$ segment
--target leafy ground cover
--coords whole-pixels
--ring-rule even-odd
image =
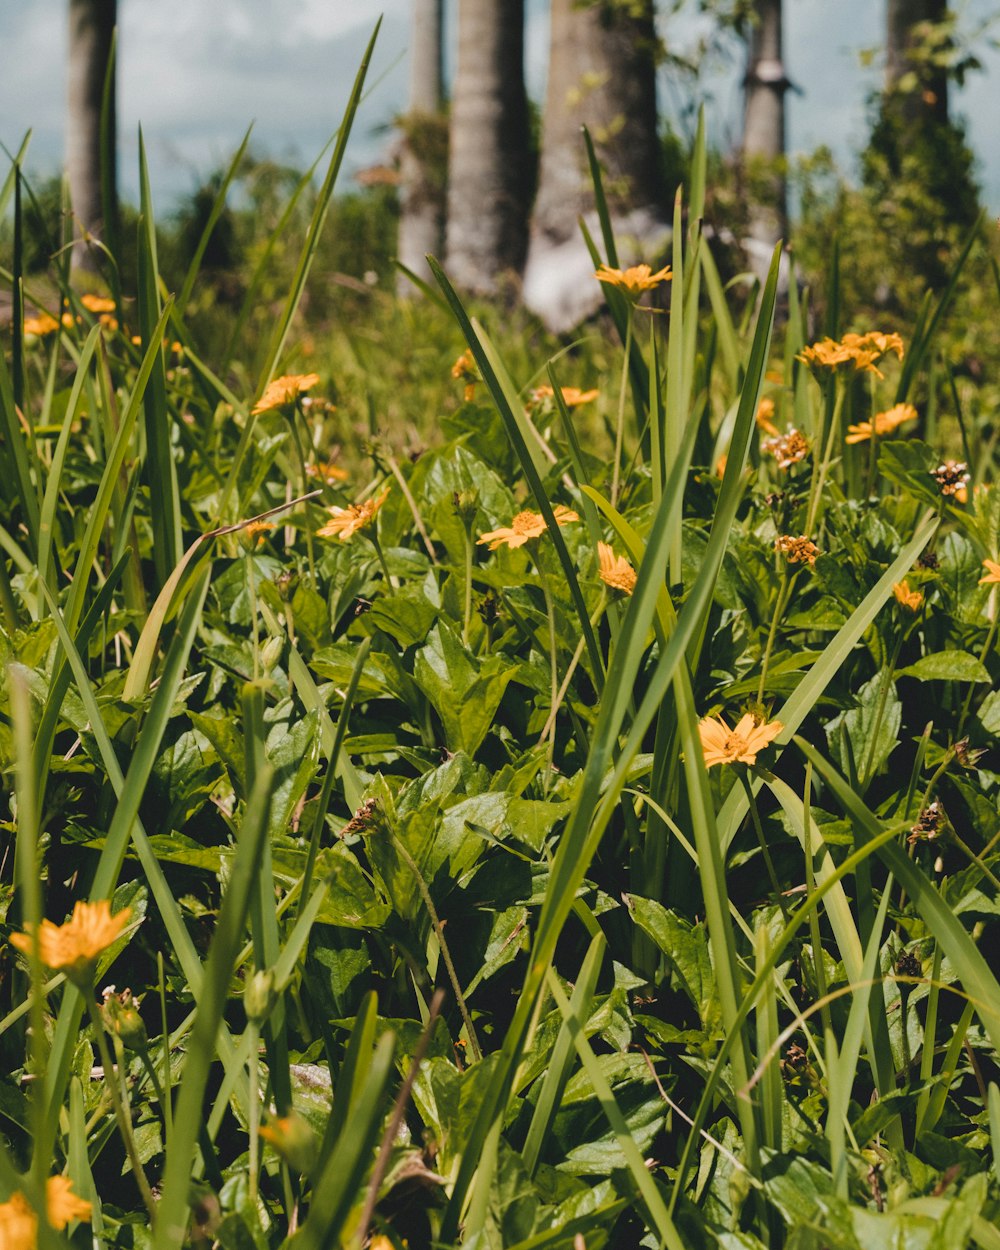
[[[429,342],[421,362],[450,394],[433,446],[410,459],[379,440],[326,454],[346,432],[324,397],[339,380],[303,371],[295,319],[360,89],[360,78],[293,274],[248,381],[239,342],[205,351],[186,316],[199,265],[172,295],[160,283],[148,188],[139,222],[137,296],[79,297],[57,272],[66,306],[22,310],[19,249],[13,249],[14,327],[0,370],[2,753],[12,803],[3,828],[0,1215],[3,1246],[255,1246],[722,1247],[997,1247],[999,1118],[997,936],[1000,512],[986,436],[952,411],[961,462],[919,399],[959,274],[906,325],[845,328],[832,298],[818,336],[797,287],[776,330],[777,260],[758,301],[736,319],[699,227],[705,193],[702,143],[677,214],[670,274],[621,273],[611,236],[595,245],[615,339],[531,363],[499,346],[439,275],[439,300],[467,349]]]

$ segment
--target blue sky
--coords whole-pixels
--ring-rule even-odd
[[[375,162],[389,143],[391,119],[405,105],[409,4],[405,0],[120,0],[120,176],[124,193],[136,196],[136,129],[141,120],[150,160],[154,199],[167,209],[231,154],[252,120],[256,150],[303,165],[315,156],[339,121],[362,50],[379,13],[384,14],[383,28],[352,145],[352,166]],[[880,44],[882,4],[866,0],[786,0],[786,59],[791,77],[804,91],[789,98],[789,150],[795,155],[828,144],[846,171],[865,138],[865,98],[879,83],[879,68],[862,69],[860,51]],[[0,141],[13,150],[29,127],[33,130],[28,171],[51,174],[61,164],[66,43],[66,0],[35,0],[0,6]],[[974,75],[955,101],[955,110],[967,117],[988,204],[1000,210],[1000,55],[984,46],[987,72]],[[703,79],[712,136],[723,147],[739,137],[741,64],[736,56],[718,63]],[[547,25],[544,0],[529,0],[527,71],[530,91],[537,96],[543,91]],[[685,49],[697,37],[701,20],[691,12],[661,23],[661,33],[670,46]],[[959,6],[969,25],[1000,7],[988,0],[968,0]],[[678,98],[678,87],[663,77],[661,105],[669,114]]]

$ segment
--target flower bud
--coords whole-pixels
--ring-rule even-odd
[[[247,1018],[250,1023],[257,1025],[263,1024],[273,1009],[277,996],[275,977],[273,970],[256,970],[246,985],[244,991],[244,1006]]]
[[[125,1049],[140,1054],[146,1053],[147,1048],[147,1032],[131,990],[127,988],[117,995],[111,987],[104,991],[103,1014],[104,1025],[108,1032],[120,1038]]]
[[[260,655],[261,664],[265,673],[269,673],[278,662],[281,656],[284,644],[284,639],[277,635],[269,638],[262,648]]]

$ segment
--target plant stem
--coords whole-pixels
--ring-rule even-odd
[[[253,553],[247,552],[246,557],[248,593],[250,604],[252,634],[253,666],[252,676],[255,682],[259,680],[260,668],[259,625],[256,592],[255,571]]]
[[[296,404],[296,409],[291,418],[290,423],[294,442],[300,466],[301,480],[301,493],[305,496],[308,492],[308,474],[305,456],[302,445],[297,422],[299,408]],[[310,573],[310,583],[315,589],[316,579],[312,532],[308,520],[308,505],[306,505],[304,516],[304,524],[307,546],[307,556]]]
[[[769,633],[762,661],[762,665],[757,694],[757,704],[762,706],[766,685],[767,673],[776,638],[777,631],[780,619],[787,604],[794,578],[794,574],[786,564],[780,588],[772,617]]]
[[[259,1048],[260,1028],[255,1022],[251,1021],[246,1025],[249,1039],[248,1098],[249,1120],[249,1202],[251,1210],[256,1210],[259,1180],[259,1134],[260,1112],[259,1077]]]
[[[543,744],[549,734],[553,732],[558,709],[564,700],[576,668],[582,656],[586,641],[585,637],[581,637],[564,677],[539,739],[539,745]],[[607,607],[608,599],[606,594],[602,593],[597,609],[590,619],[592,628],[596,626]]]
[[[387,588],[391,590],[393,587],[393,583],[384,554],[375,531],[374,524],[370,530],[366,529],[365,533],[374,548],[381,567]]]
[[[963,728],[969,712],[976,683],[970,682],[960,715],[956,732],[956,738],[961,738]],[[992,647],[996,637],[998,623],[997,616],[993,616],[979,657],[981,665],[983,664]]]
[[[472,581],[473,559],[473,545],[471,535],[466,527],[465,532],[465,574],[463,627],[462,638],[463,644],[468,650],[472,607]]]
[[[554,604],[548,577],[543,567],[540,557],[535,561],[538,568],[546,606],[549,630],[549,654],[551,681],[550,704],[550,716],[554,717],[558,707],[559,696],[558,659]],[[552,771],[554,764],[555,734],[553,729],[548,742],[548,774]]]
[[[626,394],[633,330],[633,308],[629,305],[627,319],[623,366],[619,396],[611,492],[611,504],[617,506],[620,482],[621,460],[623,448]]]
[[[119,1075],[116,1071],[107,1043],[103,1023],[94,1000],[92,986],[82,992],[89,1012],[116,1119],[141,1197],[151,1221],[155,1221],[156,1205],[139,1154],[132,1127],[130,1114],[118,1086]]]
[[[814,476],[810,491],[810,497],[804,534],[808,537],[812,535],[827,474],[832,456],[834,441],[839,431],[841,417],[846,391],[844,386],[838,382],[836,398],[830,420],[825,447],[818,474]]]
[[[903,634],[901,628],[897,633],[893,654],[888,667],[883,670],[879,693],[879,700],[875,718],[870,735],[870,743],[863,769],[858,778],[859,784],[867,785],[870,779],[870,772],[873,767],[878,735],[899,656],[903,639]]]
[[[764,860],[774,895],[786,924],[790,918],[777,875],[763,831],[755,796],[746,769],[741,769],[741,780],[747,795],[752,821]],[[808,841],[808,831],[806,835]]]

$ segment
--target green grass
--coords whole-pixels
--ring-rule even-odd
[[[1000,554],[1000,501],[991,488],[955,495],[938,466],[962,444],[974,483],[993,481],[993,447],[967,383],[942,372],[942,347],[982,260],[974,233],[947,286],[902,320],[853,328],[899,332],[906,351],[866,370],[808,370],[811,291],[795,291],[776,321],[777,262],[757,300],[735,305],[700,228],[706,195],[703,133],[675,217],[672,281],[650,314],[607,286],[608,314],[564,345],[486,306],[470,310],[437,267],[438,291],[400,304],[377,286],[332,326],[305,299],[365,74],[362,66],[317,194],[302,180],[257,245],[243,305],[212,313],[201,268],[241,158],[224,176],[173,298],[146,180],[136,238],[137,300],[122,294],[113,328],[91,314],[60,268],[24,284],[28,303],[71,315],[50,335],[10,334],[0,374],[0,751],[11,808],[0,833],[0,1201],[38,1205],[47,1177],[63,1172],[92,1207],[91,1228],[38,1229],[38,1245],[279,1247],[374,1246],[599,1247],[997,1247],[1000,1203],[1000,1039],[997,587],[979,579]],[[60,924],[78,900],[106,900],[134,922],[81,979],[17,953],[6,939],[43,916]],[[698,722],[751,715],[782,727],[754,761],[706,766]],[[805,438],[809,453],[782,470],[757,420],[762,396]],[[846,443],[848,427],[912,399],[922,422],[876,440]],[[252,411],[273,376],[316,371],[320,379],[284,405]],[[477,541],[526,509],[540,515],[539,533],[517,549]],[[386,501],[344,540],[318,533],[333,511],[374,502]],[[635,567],[631,594],[599,579],[598,541]],[[826,282],[829,335],[848,329],[835,256]],[[450,365],[467,345],[480,378],[468,397]],[[813,542],[815,560],[792,563],[775,545],[780,536]],[[303,474],[338,447],[346,481]],[[597,400],[568,408],[558,388],[597,385]],[[143,1026],[103,990],[131,986]],[[23,206],[16,172],[0,199]],[[617,258],[606,228],[594,260]],[[18,241],[8,274],[27,273]]]

